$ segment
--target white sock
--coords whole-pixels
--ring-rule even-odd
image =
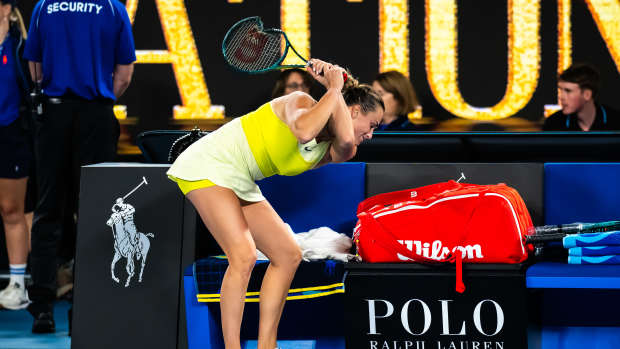
[[[26,264],[10,264],[10,284],[18,283],[21,287],[22,288],[24,288],[25,284],[24,283],[24,276],[26,269]]]

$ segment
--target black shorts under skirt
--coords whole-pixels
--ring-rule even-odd
[[[6,126],[0,126],[0,178],[5,178],[16,179],[30,176],[30,171],[33,159],[31,142],[27,133],[22,125],[22,120],[18,118],[10,124]]]

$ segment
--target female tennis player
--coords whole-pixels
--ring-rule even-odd
[[[361,85],[349,74],[345,85],[342,68],[317,59],[312,59],[307,71],[328,90],[318,102],[309,95],[299,91],[269,101],[255,111],[233,120],[194,143],[180,154],[167,173],[178,185],[195,207],[205,224],[228,258],[229,265],[222,282],[220,307],[224,340],[226,349],[240,349],[240,330],[247,286],[257,257],[256,248],[260,249],[270,260],[260,291],[258,349],[272,349],[276,347],[277,328],[292,279],[301,260],[301,252],[282,220],[263,196],[255,181],[276,174],[292,176],[331,162],[342,162],[352,158],[361,142],[372,137],[373,130],[380,124],[384,110],[382,99],[367,85]]]

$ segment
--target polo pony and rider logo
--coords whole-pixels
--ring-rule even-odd
[[[128,276],[124,287],[128,287],[131,279],[135,273],[135,260],[141,261],[141,267],[137,282],[142,282],[143,273],[150,245],[150,241],[148,237],[155,238],[152,233],[145,234],[137,230],[134,220],[135,207],[125,201],[130,195],[143,185],[149,185],[144,176],[142,182],[135,188],[122,198],[117,198],[111,209],[112,213],[106,224],[111,227],[114,239],[114,251],[115,251],[111,265],[111,277],[116,283],[120,282],[114,271],[116,263],[122,258],[126,259],[126,269]]]

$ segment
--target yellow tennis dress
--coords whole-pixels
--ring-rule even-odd
[[[313,168],[323,158],[331,143],[326,141],[318,143],[314,140],[304,144],[300,144],[287,125],[275,114],[270,103],[266,103],[254,111],[231,121],[192,144],[177,158],[166,174],[178,184],[184,194],[196,189],[216,185],[233,190],[240,199],[253,202],[265,200],[256,181],[276,174],[290,176],[296,175]]]

